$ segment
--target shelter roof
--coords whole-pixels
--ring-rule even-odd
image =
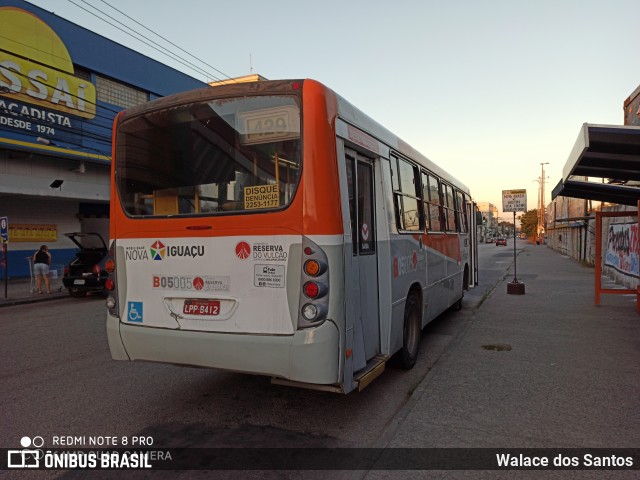
[[[627,205],[636,206],[640,198],[640,187],[628,184],[640,181],[640,127],[628,126],[595,125],[584,123],[563,170],[563,177],[553,190],[552,197],[562,196],[596,200]],[[601,182],[587,181],[585,177],[601,179]]]

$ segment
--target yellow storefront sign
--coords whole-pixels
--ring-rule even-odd
[[[53,224],[9,224],[8,235],[10,243],[15,242],[57,242],[57,225]]]
[[[0,95],[14,101],[18,101],[90,119],[96,116],[96,87],[89,81],[74,76],[74,67],[65,45],[53,30],[33,14],[14,7],[0,7],[0,23],[3,27],[3,32],[0,36],[0,86],[4,90]],[[50,120],[37,115],[38,120]],[[12,111],[11,113],[24,113]]]

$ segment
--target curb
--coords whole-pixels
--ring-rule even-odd
[[[5,307],[35,303],[41,303],[45,302],[70,298],[69,295],[51,295],[47,296],[43,296],[43,298],[37,297],[30,298],[8,299],[0,299],[0,308]]]

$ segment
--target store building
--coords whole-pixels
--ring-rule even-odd
[[[63,234],[69,232],[99,232],[108,243],[108,225],[112,122],[120,110],[166,95],[205,86],[202,82],[27,2],[0,0],[0,135],[0,216],[8,219],[7,273],[10,278],[28,277],[30,272],[27,260],[41,244],[48,244],[55,265],[64,265],[74,257],[75,245]]]
[[[479,237],[480,241],[483,242],[491,240],[497,235],[499,218],[498,220],[498,210],[496,206],[489,202],[477,202],[477,207],[482,216],[481,231]]]

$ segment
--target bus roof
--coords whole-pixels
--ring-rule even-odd
[[[338,106],[339,116],[348,123],[352,124],[388,146],[390,148],[421,165],[425,168],[466,193],[470,195],[468,187],[446,171],[430,160],[414,148],[363,112],[339,95],[334,93],[338,99]]]
[[[409,158],[461,190],[470,195],[468,187],[387,129],[324,84],[312,79],[291,79],[287,80],[265,80],[222,84],[184,92],[161,98],[133,107],[121,112],[120,120],[129,117],[180,103],[189,103],[211,99],[216,93],[228,97],[250,93],[275,92],[290,93],[292,84],[296,82],[314,82],[336,97],[337,103],[338,116],[348,123],[358,128],[386,145],[391,149]]]

